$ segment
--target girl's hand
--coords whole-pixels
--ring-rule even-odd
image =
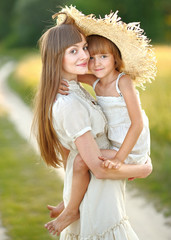
[[[63,95],[68,95],[69,87],[68,83],[64,80],[61,80],[61,81],[58,92],[59,93]]]
[[[122,162],[117,159],[111,160],[108,159],[102,156],[98,158],[103,161],[102,164],[102,166],[106,168],[110,169],[114,168],[112,169],[119,169],[121,167],[122,163]]]

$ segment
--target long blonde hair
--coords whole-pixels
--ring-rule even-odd
[[[42,71],[41,75],[39,88],[36,96],[35,103],[34,119],[33,120],[32,128],[36,136],[37,141],[39,146],[41,155],[47,164],[54,167],[58,167],[62,165],[63,150],[53,126],[52,107],[57,95],[61,79],[62,65],[63,57],[66,49],[74,44],[82,41],[80,31],[75,25],[73,20],[68,18],[62,25],[52,27],[43,34],[39,41],[42,63]]]

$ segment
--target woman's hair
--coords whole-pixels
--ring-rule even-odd
[[[40,150],[41,155],[47,164],[56,167],[61,166],[62,162],[63,153],[63,149],[58,139],[57,135],[53,126],[52,107],[57,95],[61,79],[63,57],[66,49],[74,44],[82,41],[81,34],[80,30],[75,25],[73,20],[67,18],[64,23],[58,26],[55,26],[46,31],[39,40],[39,44],[41,53],[42,65],[42,69],[39,88],[35,100],[35,109],[33,122],[32,126],[37,139]]]
[[[119,49],[113,42],[106,38],[102,36],[98,35],[91,35],[87,37],[88,46],[88,50],[91,56],[98,54],[105,54],[109,53],[113,54],[113,55],[115,59],[115,69],[120,72],[124,66],[124,64],[122,58],[121,53]]]

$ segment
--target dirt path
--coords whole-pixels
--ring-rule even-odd
[[[171,219],[165,219],[162,213],[158,213],[155,209],[153,205],[146,200],[140,193],[138,193],[139,197],[135,196],[136,191],[127,191],[127,210],[130,221],[140,240],[171,240],[171,228],[165,222],[171,222]],[[18,130],[22,137],[27,139],[33,146],[37,150],[36,144],[34,140],[30,138],[30,129],[32,118],[32,113],[30,109],[21,101],[21,99],[12,92],[9,89],[6,84],[6,80],[8,76],[15,66],[13,62],[9,62],[3,66],[0,70],[0,104],[7,109],[9,113],[9,117],[15,125],[17,130]],[[3,229],[0,221],[0,240],[6,240],[4,232],[4,227]],[[57,172],[63,178],[64,174],[62,170]]]

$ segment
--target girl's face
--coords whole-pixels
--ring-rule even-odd
[[[89,69],[92,73],[93,74],[98,78],[104,78],[110,76],[111,73],[112,75],[115,70],[115,60],[113,54],[109,53],[105,53],[107,54],[97,54],[90,56],[89,65]]]
[[[82,41],[73,45],[66,49],[64,54],[63,61],[62,74],[62,78],[69,80],[74,80],[76,79],[78,74],[80,75],[85,74],[88,70],[89,53],[87,49],[87,43],[83,35],[81,35],[82,39]]]

